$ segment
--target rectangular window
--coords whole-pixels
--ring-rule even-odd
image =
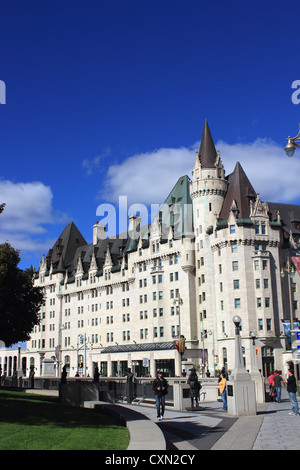
[[[267,260],[263,260],[262,262],[262,266],[263,270],[267,270],[267,266],[268,268],[267,264]]]
[[[239,284],[239,280],[234,280],[233,282],[233,286],[235,290],[240,288]]]
[[[234,234],[235,232],[235,225],[230,225],[230,234]]]
[[[238,271],[238,261],[233,261],[232,264],[232,270],[234,271]]]
[[[235,300],[234,298],[234,305],[236,309],[239,308],[241,308],[241,302],[240,298],[236,298]]]

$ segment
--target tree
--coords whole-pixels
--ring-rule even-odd
[[[17,267],[20,260],[19,251],[14,249],[9,243],[0,244],[0,339],[4,342],[6,347],[8,347],[17,342],[25,341],[29,339],[34,326],[40,323],[39,312],[40,308],[43,302],[43,296],[42,289],[33,285],[33,267],[24,271]]]

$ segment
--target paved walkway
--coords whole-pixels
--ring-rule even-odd
[[[300,416],[290,416],[291,407],[286,390],[282,389],[282,403],[271,402],[258,405],[258,411],[256,416],[246,417],[233,417],[222,411],[222,402],[214,402],[202,403],[200,409],[183,412],[166,409],[163,421],[157,420],[155,407],[136,405],[103,405],[111,408],[127,414],[127,423],[130,422],[132,439],[128,450],[144,449],[156,449],[197,451],[202,450],[300,450]],[[151,445],[152,435],[154,440]]]
[[[182,412],[166,408],[164,420],[158,422],[155,406],[151,406],[119,404],[116,405],[102,402],[85,402],[86,407],[93,408],[98,406],[118,415],[127,423],[131,438],[128,450],[171,450],[175,451],[224,450],[300,450],[300,416],[290,416],[291,406],[286,389],[282,388],[282,403],[273,402],[258,404],[257,415],[249,417],[233,417],[222,411],[222,402],[202,402],[198,410],[190,410]],[[49,394],[49,391],[42,390],[42,394]],[[37,393],[37,390],[27,392]]]

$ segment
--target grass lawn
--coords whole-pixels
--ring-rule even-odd
[[[129,434],[127,428],[116,423],[112,418],[94,410],[73,407],[62,405],[56,397],[51,397],[1,390],[0,395],[0,450],[126,450],[129,443]]]

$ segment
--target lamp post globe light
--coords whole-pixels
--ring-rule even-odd
[[[299,130],[298,134],[295,137],[291,138],[290,136],[286,139],[288,142],[284,150],[285,150],[286,153],[288,157],[292,157],[294,155],[296,147],[300,147],[300,123],[299,126]]]

